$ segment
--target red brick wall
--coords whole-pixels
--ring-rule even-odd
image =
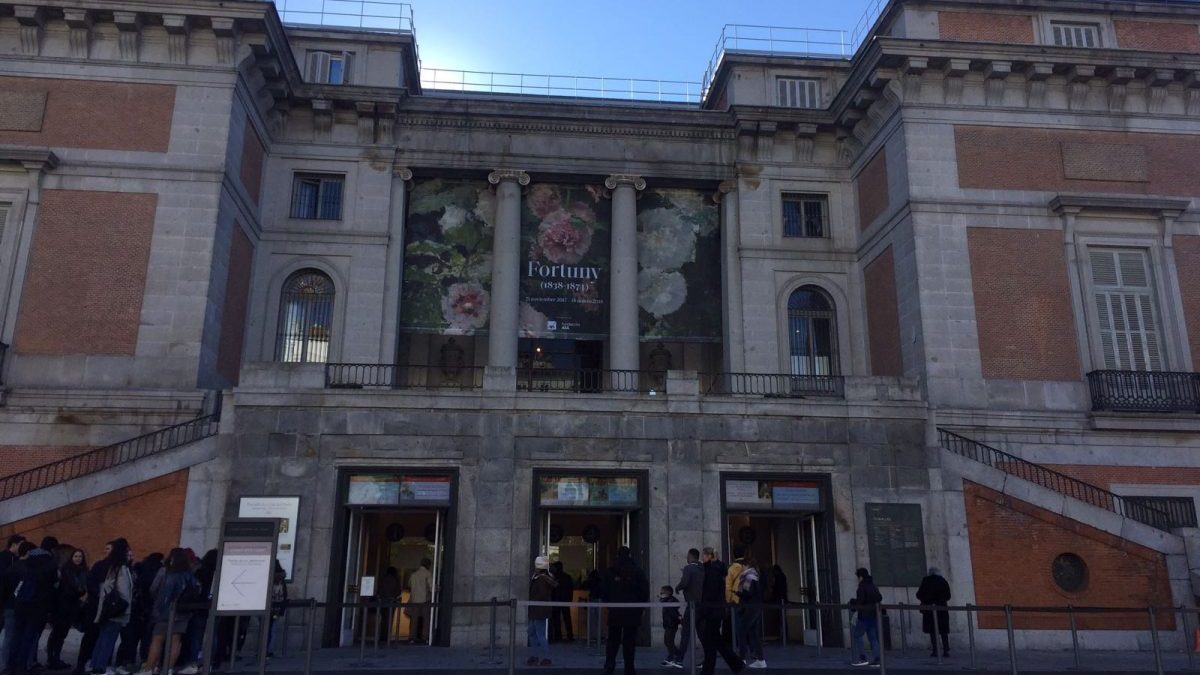
[[[242,183],[251,197],[257,203],[260,197],[261,185],[265,154],[264,146],[248,116],[245,121],[245,129],[240,170],[240,176]]]
[[[45,446],[22,445],[18,446],[0,446],[0,477],[9,476],[36,467],[70,457],[87,451],[92,448],[85,446]]]
[[[940,11],[938,15],[939,25],[939,35],[942,40],[1026,44],[1035,43],[1032,16],[1022,14],[1007,14],[976,12],[962,12]]]
[[[1192,467],[1162,467],[1046,464],[1051,469],[1108,490],[1115,484],[1150,485],[1200,485],[1200,468]]]
[[[864,230],[873,223],[876,218],[887,209],[889,201],[888,186],[888,178],[885,149],[881,149],[864,167],[857,179],[857,184],[860,230]]]
[[[888,247],[865,267],[864,273],[868,326],[868,335],[872,375],[901,377],[904,373],[901,350],[894,262],[892,247]]]
[[[1200,236],[1182,236],[1176,235],[1174,239],[1175,257],[1184,315],[1194,367],[1200,370]]]
[[[0,99],[7,93],[43,93],[47,95],[41,127],[38,131],[5,130],[5,125],[0,124],[0,144],[166,152],[169,144],[175,97],[175,86],[98,81],[15,77],[0,77]]]
[[[1200,172],[1194,170],[1194,158],[1200,154],[1200,136],[1148,133],[1106,132],[1007,127],[955,126],[955,140],[960,188],[1159,194],[1191,197],[1200,193]]]
[[[967,229],[979,344],[983,374],[987,378],[1043,380],[1078,380],[1081,375],[1063,244],[1062,232],[1055,230],[1026,230],[972,227]]]
[[[43,192],[24,286],[14,344],[16,352],[44,354],[104,354],[133,355],[136,346],[157,198],[156,194],[50,190]]]
[[[187,486],[188,470],[180,471],[55,509],[24,520],[0,526],[0,539],[15,533],[37,540],[46,535],[54,535],[62,543],[85,549],[90,565],[103,554],[103,545],[116,537],[127,537],[138,559],[151,552],[166,552],[179,543]]]
[[[225,299],[222,315],[217,367],[219,374],[232,384],[237,384],[241,365],[245,324],[254,247],[239,224],[235,222],[231,247],[227,277]]]
[[[1155,551],[965,480],[964,493],[976,602],[981,605],[1143,607],[1150,606],[1167,607],[1173,605],[1165,556]],[[1079,555],[1088,567],[1088,582],[1082,590],[1071,594],[1057,587],[1051,574],[1052,561],[1064,552]],[[1076,616],[1078,628],[1095,630],[1146,629],[1148,621],[1144,615],[1081,615]],[[1019,629],[1069,629],[1069,618],[1065,615],[1020,613],[1014,613],[1014,626]],[[980,613],[978,625],[983,628],[1005,628],[1003,613]],[[1168,612],[1157,616],[1159,629],[1174,630],[1174,619]]]
[[[1200,31],[1195,23],[1176,23],[1139,21],[1115,19],[1114,24],[1118,48],[1151,51],[1190,53],[1200,53]]]

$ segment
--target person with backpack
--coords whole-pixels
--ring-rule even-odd
[[[525,664],[530,665],[551,666],[552,662],[549,657],[548,634],[548,624],[553,614],[551,606],[529,606],[527,618],[527,636],[530,653]],[[557,583],[549,569],[550,565],[548,557],[538,556],[534,562],[534,572],[529,583],[529,601],[534,602],[551,602]]]
[[[133,598],[133,577],[128,565],[129,544],[122,538],[111,542],[108,556],[98,565],[100,577],[97,608],[95,616],[96,636],[91,655],[91,672],[95,674],[111,674],[110,664],[121,630],[129,623]]]
[[[725,622],[726,609],[725,605],[727,569],[711,547],[705,547],[702,552],[703,568],[704,572],[701,595],[701,602],[697,617],[697,631],[704,650],[704,658],[701,671],[702,675],[713,675],[715,668],[716,658],[719,653],[733,673],[741,673],[745,668],[745,663],[733,650],[729,642],[722,636],[722,627]]]
[[[604,601],[612,603],[643,603],[649,600],[649,583],[646,576],[633,560],[628,546],[619,546],[616,559],[604,576]],[[641,607],[628,608],[608,608],[608,636],[604,674],[609,675],[615,672],[616,650],[620,647],[623,655],[625,675],[635,675],[635,655],[637,634],[644,611]]]
[[[68,546],[66,559],[59,568],[59,583],[52,612],[51,623],[52,627],[47,642],[47,667],[53,670],[66,669],[71,667],[61,659],[62,648],[71,628],[79,624],[79,617],[86,595],[87,573],[86,556],[84,550]]]
[[[743,567],[736,581],[735,590],[739,603],[737,614],[740,654],[744,659],[748,653],[751,659],[746,667],[754,669],[766,668],[767,664],[764,658],[761,633],[763,620],[762,604],[764,596],[763,586],[754,555],[743,558]]]
[[[169,671],[179,658],[183,634],[186,632],[191,610],[185,606],[200,602],[200,583],[192,573],[190,560],[182,548],[175,548],[170,551],[165,565],[157,574],[150,587],[152,636],[149,646],[147,657],[138,675],[152,675],[159,664],[169,634],[170,640],[165,670]],[[195,664],[191,664],[178,671],[179,675],[193,675],[199,670]],[[171,614],[172,604],[176,606],[173,618]]]
[[[49,616],[56,590],[58,575],[53,558],[49,552],[26,541],[18,548],[21,556],[11,569],[12,578],[16,583],[12,591],[11,602],[14,629],[6,668],[11,675],[19,675],[28,672],[36,654],[39,639]]]
[[[879,605],[883,600],[882,595],[874,583],[872,577],[866,568],[860,568],[855,571],[858,582],[855,598],[849,603],[856,615],[852,633],[852,648],[861,649],[863,635],[867,637],[874,658],[869,662],[864,653],[860,651],[857,661],[852,662],[851,666],[863,666],[880,667],[880,651],[878,627],[878,617]]]

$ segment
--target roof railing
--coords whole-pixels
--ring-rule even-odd
[[[847,32],[843,30],[739,24],[726,24],[722,29],[702,79],[705,97],[725,54],[729,52],[769,55],[809,56],[827,58],[848,58],[854,54],[854,47]]]
[[[284,24],[301,25],[311,25],[334,28],[348,28],[384,32],[415,33],[412,4],[405,2],[397,2],[393,0],[273,0]]]
[[[496,72],[445,69],[424,67],[421,71],[422,90],[548,96],[587,99],[607,99],[649,102],[696,104],[700,99],[700,84],[695,82],[626,78]]]

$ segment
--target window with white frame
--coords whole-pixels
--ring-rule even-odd
[[[1050,26],[1053,42],[1056,46],[1075,47],[1101,47],[1100,32],[1099,24],[1086,23],[1051,21]]]
[[[305,269],[293,273],[286,281],[282,289],[276,336],[276,362],[322,363],[327,361],[332,329],[332,311],[335,298],[335,291],[332,281],[327,274],[315,269]]]
[[[823,195],[801,194],[784,194],[782,198],[783,236],[789,238],[822,238],[828,236],[827,217],[827,198]]]
[[[349,52],[309,51],[307,55],[306,82],[339,85],[351,83],[351,68],[353,60],[353,54]]]
[[[297,173],[294,178],[293,193],[290,213],[290,217],[302,219],[341,220],[344,183],[344,177],[340,175]]]
[[[820,89],[820,81],[816,79],[800,78],[789,78],[779,77],[777,81],[777,104],[784,107],[799,108],[821,108]]]
[[[836,375],[838,371],[837,357],[835,309],[832,300],[824,291],[814,286],[804,286],[790,293],[787,307],[790,374],[804,376],[821,376]]]
[[[1149,256],[1147,249],[1103,248],[1090,248],[1089,253],[1093,297],[1096,310],[1098,334],[1105,370],[1158,371],[1164,369],[1161,321],[1156,301]]]

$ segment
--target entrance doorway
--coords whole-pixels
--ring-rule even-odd
[[[430,602],[448,601],[452,575],[452,550],[449,533],[453,531],[451,500],[454,484],[453,476],[380,473],[343,475],[343,504],[335,537],[341,544],[334,556],[329,591],[330,601],[351,604],[367,601]],[[345,606],[340,612],[326,612],[326,645],[350,646],[364,639],[428,645],[448,645],[450,620],[435,607],[388,610]]]
[[[764,590],[764,602],[781,605],[781,611],[766,609],[763,616],[764,641],[783,641],[785,634],[788,643],[817,644],[819,630],[827,647],[841,644],[840,615],[836,612],[809,610],[782,611],[782,606],[791,603],[838,603],[833,523],[829,510],[828,481],[822,478],[813,479],[744,477],[723,475],[723,495],[725,507],[726,559],[732,561],[738,549],[755,558]]]

